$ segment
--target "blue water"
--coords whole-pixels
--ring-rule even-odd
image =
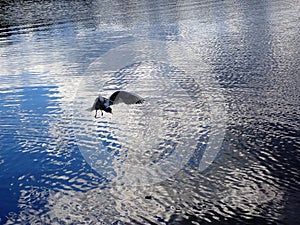
[[[242,224],[297,224],[300,215],[299,168],[300,131],[299,24],[299,2],[292,0],[278,1],[202,1],[179,2],[133,1],[128,2],[112,1],[61,1],[57,2],[39,1],[14,2],[2,0],[0,14],[0,199],[0,224]],[[114,114],[95,119],[93,113],[86,111],[100,92],[107,97],[118,88],[136,92],[147,100],[143,106],[113,106]]]

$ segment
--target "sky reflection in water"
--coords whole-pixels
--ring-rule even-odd
[[[1,2],[0,21],[0,77],[0,122],[1,126],[0,141],[0,209],[1,223],[32,222],[49,223],[104,222],[104,224],[150,224],[217,223],[223,224],[246,223],[278,223],[295,224],[299,214],[299,79],[299,3],[292,1],[237,2],[231,3],[225,1],[209,2],[159,3],[150,1],[125,3],[114,1],[105,2],[93,1],[62,2],[28,1],[20,3]],[[196,136],[199,141],[192,153],[192,157],[174,174],[154,185],[126,186],[112,185],[110,178],[97,171],[82,152],[78,129],[90,133],[96,131],[105,136],[119,130],[117,140],[130,146],[141,144],[130,139],[130,132],[125,133],[126,123],[106,115],[103,119],[95,121],[92,115],[79,113],[83,108],[73,105],[77,102],[92,102],[100,90],[109,95],[114,88],[130,88],[152,99],[160,99],[159,104],[164,112],[166,129],[159,133],[150,133],[149,140],[142,144],[146,150],[157,137],[168,133],[170,140],[180,141],[179,134],[189,138]],[[205,125],[209,122],[211,109],[205,105],[208,95],[215,101],[224,103],[226,107],[226,130],[221,150],[216,159],[207,170],[200,172],[198,168],[211,134]],[[164,74],[162,65],[176,66],[174,54],[186,74],[196,80],[199,85],[200,98],[191,105],[186,102],[189,93],[180,90],[180,81],[175,79],[179,86],[160,80],[159,73]],[[160,43],[166,47],[161,52],[154,51],[150,58],[149,51],[131,51],[130,55],[120,56],[128,59],[121,68],[116,51],[127,46],[137,46],[136,43]],[[109,53],[116,68],[97,77],[97,66]],[[140,108],[115,108],[118,118],[129,118],[141,112]],[[153,116],[148,120],[141,120],[134,125],[141,129],[156,123]],[[143,157],[137,154],[131,160],[146,160],[151,153],[145,150]],[[117,163],[112,166],[107,158],[102,168],[123,168]],[[185,126],[181,133],[169,127],[181,123]],[[180,99],[193,110],[186,112],[180,103]],[[119,149],[120,162],[128,156]],[[173,49],[178,43],[186,50]],[[163,151],[166,155],[159,156],[166,158],[173,151]],[[155,63],[161,65],[160,69],[155,71]],[[115,77],[118,72],[127,77]],[[106,85],[97,89],[97,83]],[[146,108],[153,109],[150,101]],[[223,98],[219,99],[217,93],[222,93]],[[89,95],[81,95],[86,89]],[[162,61],[160,54],[166,53]],[[91,128],[85,131],[87,123]],[[158,153],[151,156],[158,159]],[[125,137],[132,142],[126,143]],[[185,117],[192,120],[180,120]],[[90,147],[94,142],[87,142]]]

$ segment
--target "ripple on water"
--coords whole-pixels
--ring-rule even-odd
[[[1,15],[0,42],[1,48],[0,133],[1,197],[1,201],[17,213],[6,214],[6,208],[1,210],[9,219],[8,224],[26,223],[31,224],[75,223],[134,224],[190,224],[194,223],[243,224],[262,224],[281,223],[294,224],[298,221],[299,197],[299,70],[298,5],[295,0],[277,1],[238,2],[211,1],[158,4],[140,1],[118,2],[95,1],[91,2],[74,1],[46,2],[1,2]],[[226,134],[220,157],[205,171],[198,171],[210,137],[223,129],[211,131],[212,107],[207,103],[208,95],[217,101],[223,101],[218,94],[218,86],[192,80],[196,77],[213,75],[219,80],[228,106],[228,120]],[[188,165],[174,175],[150,186],[114,186],[101,176],[124,178],[132,165],[137,168],[161,166],[170,170],[174,167],[163,163],[171,160],[173,155],[182,160],[177,166]],[[118,63],[124,54],[129,60],[101,74],[97,63],[88,70],[74,101],[85,106],[70,114],[70,102],[77,87],[72,80],[73,72],[80,73],[90,60],[123,43],[147,38],[164,41],[162,45],[152,45],[153,41],[146,42],[132,54],[128,47],[138,47],[127,43],[127,51],[110,55],[111,64]],[[99,90],[106,95],[120,88],[136,92],[144,97],[150,96],[143,106],[114,106],[114,115],[95,120],[92,113],[85,112],[85,108],[90,107]],[[199,140],[191,160],[186,163],[187,155],[185,149],[178,151],[180,146],[193,146],[192,138]],[[173,40],[182,40],[185,44],[184,48],[175,49]],[[186,110],[192,102],[194,111]],[[83,149],[87,150],[85,159],[81,153]],[[164,176],[159,169],[152,172]],[[182,69],[177,62],[185,63]],[[81,69],[73,71],[77,64]],[[30,74],[22,71],[35,71]]]
[[[113,115],[106,114],[102,117],[94,120],[91,114],[84,111],[76,111],[75,125],[78,129],[77,138],[79,142],[81,152],[93,168],[100,174],[110,179],[117,179],[117,182],[126,183],[152,183],[169,176],[184,165],[193,155],[193,151],[200,136],[205,134],[208,126],[209,108],[205,108],[205,97],[201,100],[197,98],[199,87],[187,89],[186,85],[195,85],[193,80],[188,80],[188,76],[182,71],[165,63],[146,61],[127,66],[114,73],[111,78],[107,75],[90,77],[82,85],[81,89],[77,94],[85,102],[77,103],[88,107],[92,104],[99,87],[103,87],[103,93],[109,96],[113,90],[123,89],[132,90],[142,96],[146,96],[144,105],[127,106],[122,104],[113,106]]]

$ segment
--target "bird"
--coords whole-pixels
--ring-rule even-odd
[[[95,100],[93,105],[90,109],[90,111],[96,110],[95,114],[95,118],[97,118],[97,111],[100,110],[101,110],[101,114],[103,117],[103,111],[107,112],[112,114],[112,108],[109,106],[121,103],[130,104],[142,104],[145,100],[145,99],[136,94],[130,92],[124,91],[116,91],[108,98],[103,97],[100,93],[99,95]]]

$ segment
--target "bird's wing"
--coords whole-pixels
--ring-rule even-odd
[[[140,104],[144,102],[145,100],[141,97],[139,95],[135,94],[125,91],[116,91],[111,95],[109,99],[110,105],[121,103],[130,104]]]
[[[95,110],[96,106],[96,101],[95,101],[92,107],[86,110],[91,111]]]

